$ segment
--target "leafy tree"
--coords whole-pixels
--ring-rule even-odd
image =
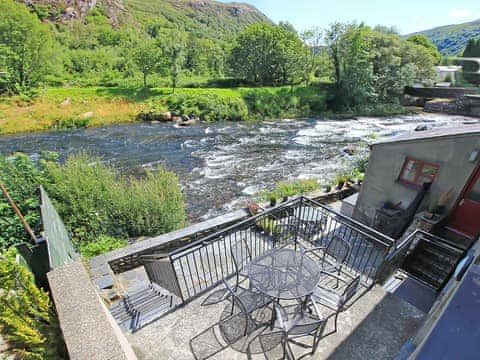
[[[171,32],[169,37],[164,40],[162,46],[169,75],[171,80],[172,92],[175,93],[175,89],[177,88],[180,77],[185,64],[186,46],[187,42],[186,39],[186,35],[182,32],[176,30]]]
[[[143,84],[144,88],[148,88],[147,80],[147,76],[157,71],[161,65],[163,58],[160,48],[157,45],[157,41],[150,39],[143,39],[139,40],[133,48],[131,54],[132,59],[134,63],[138,69],[143,75]]]
[[[242,77],[251,82],[259,85],[274,84],[290,84],[299,80],[303,66],[304,45],[296,33],[288,26],[279,26],[263,23],[258,23],[248,27],[237,37],[230,54],[228,62],[235,77]]]
[[[306,30],[301,33],[300,36],[302,40],[306,45],[304,48],[305,63],[303,74],[303,81],[308,85],[311,77],[316,71],[319,67],[321,60],[320,56],[321,52],[321,48],[323,41],[323,31],[317,28],[311,28],[313,29]]]
[[[471,57],[480,58],[480,38],[477,39],[473,38],[469,39],[469,40],[465,49],[463,52],[462,57]]]
[[[420,34],[415,34],[410,36],[407,40],[407,41],[419,46],[421,46],[428,50],[429,54],[435,59],[435,64],[440,64],[442,60],[442,56],[435,45],[424,35]]]
[[[0,68],[4,68],[8,75],[8,85],[11,91],[15,91],[36,86],[52,68],[55,60],[52,37],[47,25],[41,23],[39,19],[33,14],[28,9],[25,5],[9,0],[1,0],[0,5],[0,53]]]
[[[334,67],[333,79],[335,83],[335,91],[332,105],[337,108],[347,108],[361,104],[364,104],[375,97],[374,86],[373,88],[374,78],[372,63],[373,54],[369,28],[362,25],[334,23],[325,33],[325,42]]]

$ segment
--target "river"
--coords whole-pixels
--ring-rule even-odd
[[[82,150],[101,157],[105,162],[127,172],[142,168],[154,168],[158,163],[177,173],[186,199],[189,217],[192,221],[208,218],[242,206],[248,198],[261,189],[273,187],[280,179],[317,178],[323,183],[328,182],[339,167],[345,166],[367,149],[366,142],[413,130],[420,124],[426,124],[431,127],[454,126],[473,119],[464,117],[433,114],[421,114],[382,118],[361,118],[349,120],[283,120],[267,122],[243,123],[220,122],[214,123],[204,123],[188,127],[176,127],[170,123],[152,124],[139,123],[87,129],[6,136],[0,137],[0,153],[7,154],[16,151],[22,151],[36,157],[41,149],[59,152],[61,160],[68,155]],[[356,154],[348,155],[354,149]]]

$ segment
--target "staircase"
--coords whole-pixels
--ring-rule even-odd
[[[153,283],[148,286],[137,290],[126,295],[117,303],[111,306],[109,310],[116,321],[123,330],[130,332],[134,332],[159,318],[177,306],[177,297],[164,289],[160,288]]]
[[[430,238],[423,237],[415,248],[406,258],[401,268],[415,278],[430,286],[436,290],[441,290],[452,274],[458,262],[465,251],[446,243],[443,239],[433,236]]]

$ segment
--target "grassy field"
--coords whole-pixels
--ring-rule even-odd
[[[30,101],[20,97],[0,97],[0,134],[8,134],[80,127],[89,127],[132,122],[137,121],[137,114],[154,108],[156,112],[167,111],[167,100],[172,94],[172,90],[168,88],[137,89],[116,87],[56,88],[42,89],[38,96]],[[241,119],[248,120],[274,119],[284,117],[305,117],[309,116],[344,117],[359,115],[370,115],[375,116],[390,115],[408,112],[404,107],[393,105],[384,105],[363,109],[346,114],[335,114],[326,110],[325,99],[325,91],[317,88],[265,87],[261,88],[180,88],[175,91],[176,96],[199,97],[214,98],[231,99],[248,105],[248,114]],[[219,107],[218,103],[212,102],[212,107]]]

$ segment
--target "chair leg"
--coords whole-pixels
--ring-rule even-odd
[[[337,311],[335,315],[334,322],[334,331],[337,332],[337,327],[338,319],[339,311]]]

